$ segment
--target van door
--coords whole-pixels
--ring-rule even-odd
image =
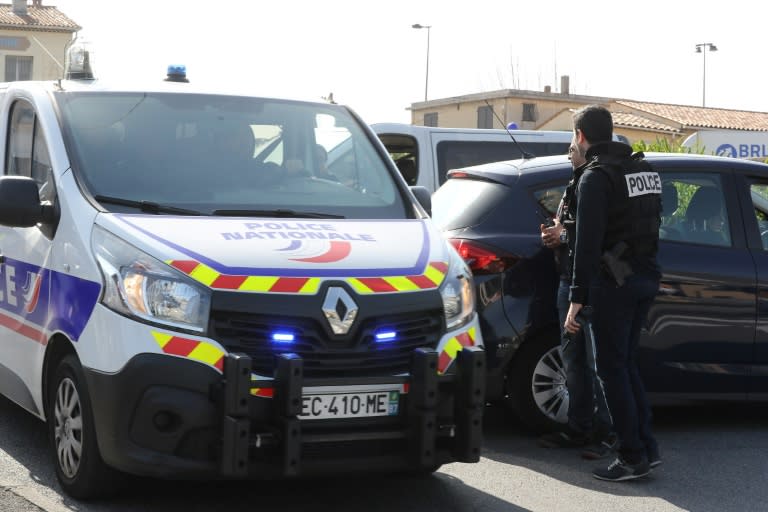
[[[0,226],[0,357],[0,392],[35,414],[42,414],[42,403],[35,391],[40,387],[44,354],[48,337],[46,333],[49,305],[49,290],[52,279],[50,265],[53,233],[49,227],[13,228]],[[41,200],[56,202],[56,192],[47,143],[39,124],[35,110],[31,104],[23,100],[17,100],[11,107],[8,122],[8,132],[3,174],[32,177],[38,184]]]

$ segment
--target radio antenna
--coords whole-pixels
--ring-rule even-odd
[[[516,140],[513,134],[496,113],[491,104],[490,104],[486,98],[485,102],[495,117],[504,128],[507,132],[515,145],[520,151],[523,159],[528,159],[535,158],[535,155],[526,151]]]

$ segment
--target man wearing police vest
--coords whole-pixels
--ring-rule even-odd
[[[619,441],[616,459],[608,466],[595,469],[592,476],[601,480],[622,481],[644,477],[661,462],[658,445],[651,431],[651,414],[635,358],[640,332],[659,287],[660,273],[656,259],[661,208],[661,184],[659,176],[644,159],[642,153],[633,154],[630,145],[612,141],[613,125],[611,113],[601,106],[590,105],[581,109],[573,115],[574,131],[572,150],[582,153],[586,163],[574,173],[578,182],[575,194],[568,198],[568,211],[575,214],[575,223],[570,223],[575,236],[568,243],[573,272],[569,307],[564,326],[569,333],[576,333],[584,326],[593,335],[597,353],[597,370],[604,387],[608,405]]]

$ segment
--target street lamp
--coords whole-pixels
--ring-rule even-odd
[[[706,100],[706,56],[707,50],[714,52],[718,50],[716,46],[712,43],[700,43],[695,45],[696,49],[696,53],[702,53],[703,57],[703,83],[702,88],[703,92],[702,105],[704,108]]]
[[[412,28],[417,29],[427,29],[427,41],[426,64],[425,92],[424,101],[427,101],[428,82],[429,68],[429,52],[430,32],[431,26],[422,25],[417,23],[412,25]]]

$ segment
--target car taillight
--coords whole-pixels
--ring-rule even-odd
[[[519,261],[519,257],[502,251],[493,247],[469,240],[453,238],[448,240],[465,261],[475,275],[484,274],[501,273],[508,269]]]

